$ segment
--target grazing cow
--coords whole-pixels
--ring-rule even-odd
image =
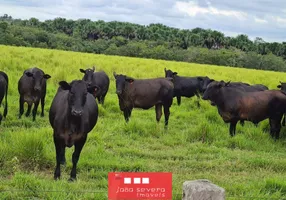
[[[286,83],[280,81],[280,85],[277,85],[277,88],[280,88],[282,91],[286,92]],[[284,114],[282,121],[282,126],[285,126],[285,121],[286,115],[285,117],[286,114]]]
[[[268,90],[268,87],[264,85],[260,84],[251,85],[247,83],[239,82],[231,82],[226,86],[234,88],[239,89],[242,91],[247,92],[252,92]],[[244,125],[244,120],[240,120],[240,123],[243,127]],[[211,102],[211,105],[215,106],[215,103]],[[258,126],[258,124],[255,124],[255,126]]]
[[[281,120],[282,116],[285,112],[286,108],[286,95],[284,92],[277,90],[269,90],[253,92],[246,92],[236,88],[228,87],[229,83],[215,81],[208,85],[207,89],[204,93],[203,98],[205,100],[209,100],[213,102],[217,105],[218,111],[220,115],[226,123],[230,123],[229,132],[231,136],[235,136],[236,125],[239,120],[245,120],[250,121],[256,124],[263,120],[269,118],[270,126],[271,128],[270,133],[273,138],[278,139],[281,127]]]
[[[206,76],[205,77],[201,76],[193,77],[188,77],[178,76],[177,73],[170,70],[166,70],[166,67],[165,69],[165,77],[170,77],[174,79],[174,92],[173,97],[176,97],[178,105],[182,104],[181,103],[181,96],[188,97],[193,97],[195,94],[197,97],[197,106],[200,107],[200,102],[199,104],[200,97],[206,89],[208,84],[215,80],[213,80]]]
[[[173,89],[174,87],[171,78],[165,78],[143,79],[135,79],[122,74],[118,75],[114,72],[114,76],[116,80],[116,92],[118,96],[120,109],[123,111],[126,122],[128,122],[133,108],[137,108],[148,109],[155,105],[156,117],[157,122],[159,122],[162,115],[162,107],[164,108],[165,122],[165,128],[167,127],[170,113],[170,108],[172,104],[173,98]]]
[[[100,104],[104,104],[104,100],[109,88],[110,81],[108,76],[107,75],[104,71],[94,72],[95,70],[94,66],[92,69],[88,69],[84,70],[85,69],[80,69],[80,72],[84,73],[84,76],[82,80],[86,81],[90,87],[91,86],[95,85],[97,86],[101,89],[99,90],[97,90],[92,93],[94,97],[98,99],[98,101]]]
[[[41,115],[43,118],[44,114],[45,99],[46,93],[46,80],[50,78],[51,76],[47,74],[46,74],[40,69],[35,67],[35,68],[26,69],[18,82],[18,91],[20,95],[19,104],[19,120],[24,112],[24,103],[27,102],[28,106],[28,108],[26,114],[27,118],[30,114],[31,110],[33,103],[34,107],[32,112],[33,116],[33,121],[35,121],[37,110],[40,101],[41,99],[41,109],[42,107]]]
[[[8,111],[7,94],[8,96],[8,76],[5,72],[1,71],[0,72],[0,105],[1,107],[2,101],[5,95],[5,104],[4,111],[3,115],[5,119],[6,118]],[[1,112],[0,114],[0,123],[1,125],[2,117]]]
[[[92,94],[88,93],[93,91],[97,86],[93,86],[88,88],[87,84],[81,80],[73,80],[70,84],[65,81],[58,82],[60,86],[52,102],[51,107],[49,113],[49,120],[51,125],[53,129],[53,135],[56,152],[56,168],[54,174],[54,179],[60,178],[60,164],[65,164],[65,147],[70,147],[75,146],[74,152],[72,156],[72,161],[73,165],[70,176],[71,181],[76,179],[76,166],[82,149],[85,143],[87,138],[87,134],[93,129],[97,122],[98,116],[98,107],[95,99]]]

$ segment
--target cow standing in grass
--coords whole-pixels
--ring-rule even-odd
[[[51,107],[49,113],[49,120],[54,132],[53,136],[56,152],[56,168],[54,174],[54,179],[60,178],[61,173],[60,168],[60,164],[65,164],[65,148],[75,146],[74,152],[72,156],[72,161],[73,165],[70,176],[71,181],[76,179],[76,168],[80,155],[82,149],[86,141],[88,133],[93,129],[97,122],[98,116],[98,107],[94,97],[88,92],[93,92],[97,86],[88,87],[85,81],[79,80],[73,80],[70,84],[64,81],[59,82],[60,86],[52,102]]]
[[[20,119],[24,112],[24,103],[27,102],[28,106],[28,108],[26,114],[27,118],[30,114],[31,110],[33,103],[34,107],[32,112],[33,116],[33,121],[35,121],[38,106],[41,100],[41,109],[42,107],[41,115],[43,118],[44,114],[45,99],[46,93],[46,80],[50,78],[51,76],[47,74],[46,74],[40,69],[35,67],[35,68],[26,69],[18,82],[18,91],[20,95],[19,104],[19,119]]]
[[[1,71],[0,72],[0,106],[1,106],[3,98],[5,97],[5,105],[4,110],[3,117],[2,116],[0,112],[0,123],[1,125],[2,117],[6,118],[8,111],[7,94],[8,96],[8,85],[9,79],[8,81],[8,76],[5,72]]]
[[[258,124],[259,122],[268,118],[270,125],[270,133],[273,138],[278,139],[281,127],[281,119],[286,110],[286,95],[283,91],[275,90],[269,90],[253,92],[246,92],[236,88],[232,87],[228,87],[229,83],[225,83],[224,81],[215,81],[210,83],[204,93],[203,98],[205,100],[209,100],[212,102],[214,102],[218,109],[219,114],[226,123],[230,123],[229,132],[231,136],[234,136],[236,131],[236,125],[239,120],[245,120],[253,122],[254,124]]]
[[[215,80],[213,80],[206,76],[204,78],[203,76],[189,77],[178,76],[177,73],[170,70],[166,70],[166,67],[165,70],[165,77],[170,77],[174,79],[174,92],[173,96],[177,98],[177,102],[179,106],[181,103],[181,97],[189,97],[197,96],[197,106],[200,107],[200,102],[199,104],[200,97],[206,89],[208,84]]]
[[[227,87],[234,88],[242,91],[243,92],[252,92],[263,91],[268,90],[268,87],[264,85],[260,84],[257,84],[251,85],[247,83],[239,82],[232,82],[228,83]],[[244,120],[240,120],[240,123],[243,127],[244,125]],[[211,105],[215,106],[215,103],[211,102]],[[258,126],[258,123],[256,123],[255,126]]]
[[[116,92],[118,96],[120,109],[123,111],[126,122],[128,122],[133,108],[137,108],[148,109],[155,106],[156,118],[157,122],[159,122],[162,115],[162,107],[164,108],[165,122],[165,127],[167,127],[170,113],[170,108],[172,104],[173,96],[173,89],[174,87],[171,78],[165,78],[143,79],[135,79],[122,74],[118,75],[114,72],[114,76],[116,80]]]
[[[95,89],[97,90],[92,92],[92,93],[94,97],[98,99],[98,101],[100,104],[104,104],[105,97],[108,91],[110,82],[109,78],[105,72],[103,71],[95,72],[95,67],[91,68],[93,69],[89,69],[83,70],[85,69],[80,69],[80,72],[84,73],[84,76],[82,80],[86,81],[87,82],[89,87],[95,85],[99,87],[100,89],[101,90]]]

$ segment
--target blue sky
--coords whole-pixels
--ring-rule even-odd
[[[7,14],[11,15],[16,18],[28,19],[32,17],[36,17],[42,21],[48,19],[53,19],[57,17],[63,17],[69,19],[73,19],[86,18],[94,20],[114,21],[112,20],[125,21],[141,24],[160,23],[173,27],[184,29],[191,29],[196,27],[207,28],[218,30],[229,36],[235,36],[238,34],[247,34],[252,40],[256,37],[261,37],[265,40],[270,42],[277,41],[277,42],[286,41],[286,0],[0,0],[0,15]]]

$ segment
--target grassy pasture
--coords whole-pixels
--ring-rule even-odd
[[[164,67],[172,69],[182,75],[190,76],[205,75],[218,80],[244,81],[252,84],[257,83],[265,84],[270,88],[275,89],[280,80],[286,81],[286,73],[281,73],[237,68],[233,68],[185,63],[101,55],[29,48],[0,46],[0,69],[8,73],[10,79],[8,100],[9,109],[7,118],[0,127],[0,199],[96,199],[100,200],[107,199],[107,173],[113,171],[160,171],[173,172],[173,189],[174,199],[181,199],[182,185],[184,181],[205,178],[226,189],[227,199],[286,199],[286,127],[281,130],[281,139],[275,143],[270,137],[268,121],[261,122],[257,128],[247,121],[244,127],[237,125],[237,135],[231,139],[228,133],[228,127],[219,116],[215,107],[210,106],[209,102],[201,101],[201,108],[196,108],[195,99],[182,98],[182,105],[178,107],[175,98],[171,110],[168,133],[164,132],[163,116],[159,125],[156,125],[154,108],[147,111],[134,109],[129,124],[125,124],[123,115],[119,109],[118,101],[115,91],[115,84],[112,72],[126,74],[134,78],[147,78],[164,76]],[[78,165],[78,180],[72,184],[67,181],[72,165],[71,160],[72,148],[66,150],[67,165],[62,168],[62,179],[58,181],[53,181],[53,174],[55,163],[55,151],[52,136],[52,129],[48,121],[48,112],[53,97],[58,87],[58,82],[62,80],[70,81],[83,78],[78,68],[92,67],[94,64],[98,70],[103,69],[109,75],[111,82],[104,106],[99,105],[99,119],[95,128],[89,134],[88,139],[82,151]],[[27,118],[23,115],[22,119],[18,121],[18,96],[17,83],[24,70],[33,66],[37,66],[53,77],[48,80],[45,113],[44,119],[37,115],[36,122],[32,122],[32,117]]]

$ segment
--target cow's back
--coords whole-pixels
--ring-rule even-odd
[[[173,98],[173,84],[170,79],[164,78],[157,78],[155,79],[136,79],[133,83],[128,85],[128,91],[127,89],[128,97],[125,98],[126,102],[127,101],[135,107],[144,108],[142,109],[147,109],[155,105],[155,104],[162,103],[163,103],[165,99],[166,101],[169,100]]]
[[[227,96],[228,97],[224,97],[224,103],[225,105],[221,112],[232,113],[232,116],[238,115],[242,119],[246,119],[253,122],[257,123],[267,118],[272,115],[276,115],[278,113],[282,113],[286,108],[286,95],[278,90],[252,91],[254,92],[243,92],[236,88],[229,92]]]
[[[202,89],[199,87],[199,83],[197,77],[186,77],[176,76],[174,82],[174,93],[179,95],[182,96],[190,97],[194,96],[196,92],[200,91]]]

